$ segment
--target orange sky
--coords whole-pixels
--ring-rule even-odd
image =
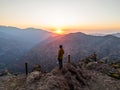
[[[94,33],[105,33],[120,32],[120,0],[0,0],[0,25],[11,26],[15,26],[20,28],[24,28],[31,27],[45,29],[49,31],[53,32],[57,29],[61,29],[64,30],[65,33],[75,32]]]

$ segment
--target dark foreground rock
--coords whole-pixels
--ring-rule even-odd
[[[58,67],[54,68],[51,72],[47,73],[41,72],[39,68],[39,71],[38,69],[30,73],[29,73],[27,77],[25,75],[11,76],[0,77],[0,90],[120,90],[120,80],[113,78],[107,75],[107,74],[111,67],[108,66],[108,65],[96,63],[95,62],[91,63],[93,62],[86,64],[86,66],[83,62],[84,66],[84,67],[79,63],[78,65],[72,64],[64,64],[64,66],[62,70],[59,70]]]

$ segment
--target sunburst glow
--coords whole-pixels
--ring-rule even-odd
[[[58,34],[63,34],[63,30],[62,29],[58,29],[54,32]]]

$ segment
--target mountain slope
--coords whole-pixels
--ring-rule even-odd
[[[19,60],[19,58],[25,54],[25,53],[31,48],[27,45],[31,43],[25,43],[24,41],[24,43],[20,41],[19,42],[13,39],[11,40],[12,39],[2,38],[0,36],[0,70],[3,69],[10,67],[12,67],[12,63],[13,65],[15,61],[18,60]]]
[[[0,72],[3,69],[7,69],[5,68],[15,70],[17,69],[14,66],[13,68],[14,64],[16,66],[15,62],[19,60],[20,60],[21,57],[26,53],[33,47],[37,44],[46,39],[49,37],[52,37],[53,34],[49,32],[42,30],[31,28],[24,29],[20,29],[15,27],[12,27],[0,26]]]
[[[116,33],[112,34],[112,35],[120,38],[120,33]]]
[[[28,53],[25,56],[23,60],[23,61],[27,60],[28,62],[32,64],[33,63],[40,63],[46,70],[50,70],[51,69],[56,65],[57,59],[57,50],[59,49],[59,45],[62,44],[64,48],[65,52],[64,58],[64,62],[66,62],[67,58],[67,55],[70,54],[71,56],[71,60],[74,62],[76,62],[81,59],[89,56],[95,52],[97,53],[99,59],[108,59],[109,62],[116,60],[116,61],[120,60],[120,39],[111,35],[103,36],[94,36],[88,35],[81,33],[72,33],[64,36],[62,36],[55,38],[50,38],[46,41],[42,42],[42,44],[39,44],[35,47]],[[52,40],[51,42],[48,40]]]

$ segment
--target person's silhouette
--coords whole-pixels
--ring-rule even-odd
[[[59,65],[59,69],[62,69],[63,65],[62,63],[63,57],[64,52],[63,47],[61,44],[59,47],[60,49],[58,51],[58,57]]]

